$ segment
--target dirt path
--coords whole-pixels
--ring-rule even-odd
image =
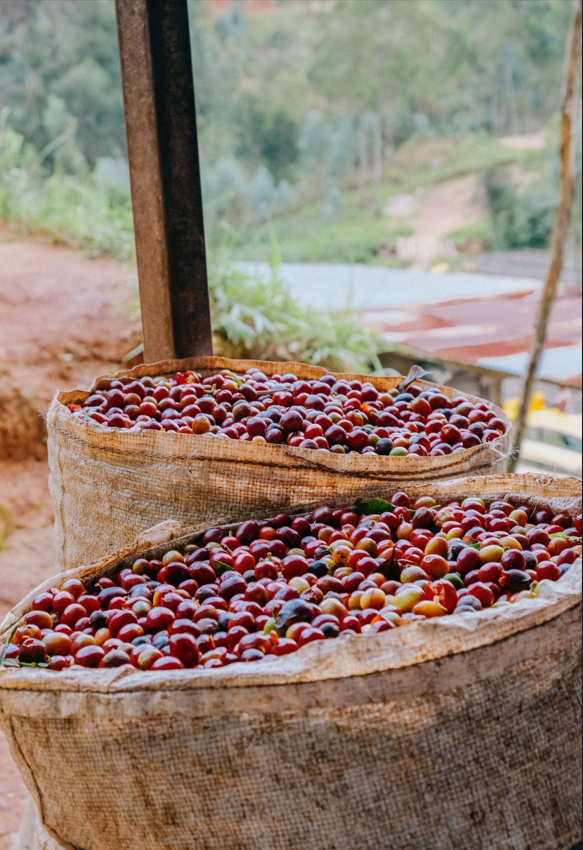
[[[414,237],[423,238],[431,237],[441,239],[453,232],[481,218],[484,214],[484,208],[481,198],[479,180],[476,174],[471,174],[440,184],[421,205],[413,223]]]
[[[438,184],[421,203],[412,225],[415,238],[441,238],[478,220],[486,213],[485,200],[478,173],[474,173]],[[500,146],[517,150],[542,149],[546,143],[546,134],[541,131],[529,134],[499,138]]]
[[[503,137],[499,139],[500,145],[518,150],[539,150],[544,149],[547,141],[547,134],[544,130],[525,134]]]
[[[0,232],[0,373],[8,374],[25,393],[33,397],[43,410],[56,389],[79,383],[86,385],[105,364],[117,364],[140,337],[137,288],[134,270],[125,268],[109,259],[90,260],[70,249],[37,241],[15,239],[5,230]]]
[[[48,490],[48,467],[44,445],[11,445],[12,458],[6,458],[6,434],[18,428],[18,422],[1,420],[8,415],[2,402],[7,393],[18,393],[33,418],[41,415],[57,390],[88,386],[96,376],[120,368],[122,357],[140,341],[141,335],[135,270],[105,259],[91,260],[70,249],[38,241],[18,239],[5,229],[0,231],[0,459],[0,621],[9,609],[40,582],[53,574],[52,527],[54,518]],[[26,792],[10,756],[4,737],[0,733],[0,850],[9,850],[12,834],[17,831],[26,799]],[[12,530],[4,540],[7,524]]]
[[[388,219],[394,223],[391,212],[399,218],[404,218],[410,209],[413,216],[408,220],[413,232],[411,236],[397,238],[397,254],[400,259],[409,261],[409,268],[423,270],[431,268],[438,257],[455,256],[455,247],[451,241],[447,239],[448,235],[480,219],[485,214],[483,194],[477,174],[468,174],[419,191],[416,196],[406,195],[394,197],[387,208]]]
[[[411,260],[409,267],[415,269],[430,269],[438,256],[449,256],[450,247],[445,240],[448,235],[479,220],[486,214],[485,198],[478,172],[417,190],[414,196],[402,196],[389,202],[387,213],[391,217],[390,208],[400,199],[401,212],[396,217],[407,218],[407,200],[410,204],[413,216],[409,222],[414,234],[401,241],[401,246],[396,245],[401,259]],[[499,138],[500,146],[516,150],[533,150],[545,148],[546,135],[542,130],[535,133]],[[528,182],[539,175],[524,174],[516,167],[516,178]]]

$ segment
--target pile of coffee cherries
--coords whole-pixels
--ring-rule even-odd
[[[87,587],[75,578],[37,596],[6,650],[7,666],[36,665],[55,670],[130,666],[145,671],[212,668],[292,653],[308,643],[357,634],[373,634],[452,614],[467,614],[537,596],[542,581],[558,581],[581,554],[581,518],[496,500],[488,505],[479,497],[440,506],[429,496],[412,501],[404,492],[397,492],[389,503],[377,498],[352,508],[334,510],[324,506],[304,516],[279,515],[270,521],[247,521],[231,530],[211,528],[194,543],[165,553],[161,560],[137,559],[134,564]]]
[[[329,451],[341,454],[375,454],[383,456],[440,456],[462,451],[497,439],[506,431],[506,425],[484,402],[472,403],[462,396],[450,399],[436,387],[424,390],[414,384],[405,392],[394,390],[379,392],[370,382],[340,380],[329,374],[315,380],[304,380],[291,373],[268,377],[258,369],[250,369],[242,376],[227,370],[206,378],[189,371],[170,377],[113,380],[107,388],[97,390],[81,405],[71,404],[68,409],[75,415],[103,426],[134,431],[151,430],[190,434],[208,434],[230,439]]]

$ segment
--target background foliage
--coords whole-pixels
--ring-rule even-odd
[[[220,239],[222,221],[241,229],[317,202],[323,221],[336,219],[348,192],[358,187],[360,205],[365,207],[384,180],[394,151],[406,143],[448,135],[523,133],[543,126],[556,111],[571,3],[558,0],[327,0],[318,11],[302,0],[276,3],[272,12],[250,16],[245,0],[219,5],[208,0],[190,0],[193,57],[208,226]],[[44,172],[70,175],[90,182],[97,172],[128,193],[122,95],[113,0],[0,0],[0,109],[5,108],[7,126],[38,153]]]
[[[533,152],[522,159],[538,178],[524,187],[507,161],[522,162],[521,155],[499,145],[496,137],[538,130],[555,121],[571,3],[563,0],[276,0],[271,11],[253,15],[247,1],[189,0],[207,237],[213,259],[211,274],[214,320],[219,342],[239,356],[290,356],[330,365],[370,363],[377,349],[374,340],[360,333],[347,313],[328,321],[301,311],[290,300],[276,274],[268,282],[235,272],[230,259],[263,259],[275,237],[284,260],[343,262],[395,262],[382,246],[410,232],[406,224],[389,233],[384,208],[390,195],[474,171],[482,171],[489,208],[488,221],[480,224],[482,241],[492,248],[546,247],[555,218],[557,150]],[[0,218],[24,232],[39,231],[90,252],[132,260],[134,247],[114,0],[0,0]],[[419,158],[418,150],[440,152]]]

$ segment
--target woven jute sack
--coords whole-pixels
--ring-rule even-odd
[[[299,504],[313,498],[357,494],[412,480],[440,480],[464,475],[503,472],[511,446],[511,423],[501,409],[490,405],[507,425],[507,432],[496,441],[447,456],[432,458],[359,455],[341,456],[332,453],[282,446],[271,446],[200,436],[148,431],[136,433],[89,424],[73,416],[65,406],[85,400],[93,390],[105,386],[111,378],[98,378],[89,393],[80,391],[57,394],[47,415],[51,494],[56,511],[55,544],[59,568],[68,570],[83,562],[92,561],[130,543],[140,531],[171,517],[188,524],[201,523],[209,524]],[[301,378],[317,378],[326,373],[324,369],[298,364],[224,360],[220,358],[198,358],[136,367],[115,376],[136,378],[174,373],[190,369],[207,377],[224,368],[242,372],[255,365],[269,376],[285,368]],[[401,378],[370,377],[377,389],[387,390],[396,387]],[[459,391],[440,387],[451,398]],[[338,375],[353,380],[358,375]]]
[[[43,670],[0,669],[0,724],[37,807],[39,824],[55,842],[41,850],[167,850],[564,850],[570,850],[581,837],[581,560],[557,584],[548,584],[538,597],[497,609],[427,621],[371,636],[351,636],[309,645],[288,656],[213,670],[145,673],[122,669],[53,674]],[[478,495],[580,512],[579,482],[520,475],[411,486],[411,494],[447,497]],[[69,577],[94,578],[132,562],[144,541],[88,567],[81,567],[44,584],[46,588]],[[6,636],[31,603],[32,594],[5,619],[0,634]],[[150,548],[147,557],[157,557],[193,534]],[[167,523],[163,534],[180,533]]]

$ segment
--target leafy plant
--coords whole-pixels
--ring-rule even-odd
[[[390,172],[395,150],[407,142],[432,138],[435,133],[458,137],[479,129],[496,134],[533,131],[543,125],[556,110],[571,4],[560,0],[406,0],[336,0],[308,14],[304,3],[275,3],[276,8],[251,16],[248,3],[232,3],[219,14],[211,0],[189,0],[192,53],[208,231],[225,216],[236,227],[248,227],[313,203],[324,223],[347,219],[347,203],[340,212],[330,189],[347,194],[358,180],[361,189],[368,185],[366,204],[374,203]],[[2,0],[0,19],[0,108],[10,109],[10,128],[41,155],[43,169],[79,178],[84,170],[90,175],[101,159],[125,156],[122,89],[113,0],[74,3],[69,0]],[[60,180],[42,195],[50,221],[46,231],[61,240],[67,233],[89,251],[98,251],[100,242],[117,255],[130,256],[132,247],[125,220],[127,200],[117,209],[106,197],[83,194],[75,181]],[[374,249],[359,240],[337,240],[328,254],[348,261],[375,262]],[[34,215],[36,188],[25,207],[27,227],[36,226],[41,218]],[[323,247],[317,246],[316,258],[329,259]],[[432,169],[429,181],[440,179],[439,168]],[[83,227],[93,231],[93,238],[81,233]],[[72,214],[63,212],[70,200]]]
[[[106,255],[125,261],[132,260],[134,252],[133,220],[129,192],[118,187],[114,189],[96,175],[83,178],[70,174],[49,171],[44,165],[42,157],[29,145],[25,145],[23,137],[5,126],[6,113],[0,115],[0,217],[22,233],[40,232],[55,240],[83,249],[93,256]]]
[[[371,364],[380,369],[378,358],[382,345],[377,337],[359,327],[351,310],[325,315],[299,306],[288,293],[277,271],[275,262],[268,277],[251,276],[238,269],[224,257],[210,259],[209,280],[213,328],[218,350],[222,355],[239,359],[297,360],[336,370],[352,369],[367,372]]]
[[[544,179],[530,185],[523,192],[513,183],[510,171],[505,168],[496,167],[486,170],[484,178],[484,184],[490,210],[496,246],[500,249],[545,248],[549,245],[556,215],[557,201],[557,193],[553,181]]]
[[[369,363],[378,364],[379,341],[371,334],[361,330],[350,310],[327,316],[303,309],[290,297],[276,271],[280,261],[278,247],[274,245],[272,272],[268,279],[250,276],[236,269],[226,257],[210,263],[210,287],[215,335],[220,352],[233,357],[282,360],[299,360],[336,369],[351,368],[365,371]],[[22,136],[0,126],[0,216],[23,233],[42,232],[56,240],[84,249],[93,255],[104,254],[128,261],[134,254],[133,223],[129,195],[125,198],[119,186],[114,190],[101,178],[82,182],[72,175],[46,173],[38,154],[24,143]]]
[[[356,512],[357,514],[366,516],[376,514],[381,514],[387,512],[394,512],[394,506],[388,502],[379,497],[375,497],[366,502],[359,498],[356,501]]]

